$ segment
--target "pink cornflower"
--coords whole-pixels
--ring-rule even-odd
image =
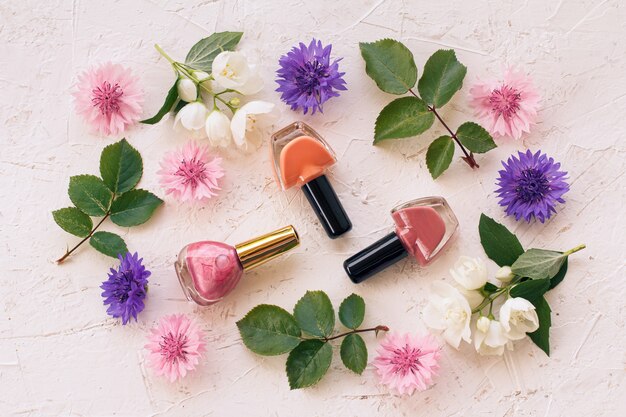
[[[439,368],[438,362],[440,355],[440,347],[432,335],[419,336],[407,333],[403,335],[388,333],[383,340],[377,350],[378,356],[374,359],[373,364],[376,368],[382,384],[398,391],[399,394],[413,394],[415,390],[422,391],[432,386],[433,382],[432,378]]]
[[[138,85],[138,77],[133,76],[131,70],[126,68],[121,65],[108,62],[97,67],[93,67],[81,73],[75,86],[78,90],[73,93],[76,110],[91,127],[93,132],[97,132],[106,135],[117,135],[121,133],[128,127],[134,124],[140,119],[143,101],[143,93]]]
[[[536,90],[530,77],[521,72],[516,71],[512,68],[507,68],[505,72],[503,81],[491,80],[483,82],[478,80],[470,89],[470,103],[475,110],[480,121],[492,135],[507,136],[518,140],[524,132],[528,133],[535,123],[539,107],[540,97]]]
[[[189,141],[183,147],[171,152],[166,153],[160,164],[161,168],[157,173],[160,177],[160,184],[165,190],[166,194],[171,194],[177,199],[182,202],[197,200],[202,201],[217,195],[216,190],[220,190],[217,181],[225,175],[221,165],[222,158],[212,157],[209,153],[207,146],[199,146],[193,141]]]
[[[189,371],[193,371],[199,363],[202,354],[206,351],[205,334],[196,323],[183,314],[163,316],[156,327],[152,328],[149,337],[149,343],[144,346],[149,352],[148,357],[149,364],[157,375],[163,375],[171,382],[184,377]]]

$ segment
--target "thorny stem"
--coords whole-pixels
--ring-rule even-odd
[[[323,339],[325,342],[343,337],[352,334],[366,332],[374,331],[377,333],[380,331],[389,331],[389,327],[382,325],[378,325],[377,327],[364,329],[352,330],[348,332],[342,333],[338,335],[330,337],[324,337]]]
[[[96,225],[85,238],[80,241],[77,245],[70,250],[63,256],[57,260],[56,261],[57,265],[61,263],[67,258],[86,241],[91,238],[94,233],[103,222],[109,217],[110,213],[110,211],[108,211],[102,219]]]
[[[479,166],[475,160],[472,152],[468,153],[467,149],[463,146],[456,135],[448,126],[438,113],[434,106],[428,106],[429,111],[431,111],[449,133],[450,135],[455,141],[465,155],[466,156],[461,158],[472,168],[479,168]],[[411,89],[408,91],[415,97],[419,98],[415,92]]]

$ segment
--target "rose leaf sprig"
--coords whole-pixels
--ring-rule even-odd
[[[91,246],[105,255],[116,257],[120,254],[125,255],[128,251],[126,244],[120,236],[114,233],[97,230],[108,217],[116,225],[123,227],[131,227],[145,223],[163,201],[149,191],[135,188],[141,178],[143,171],[143,163],[140,153],[128,143],[125,138],[104,148],[100,158],[100,177],[93,175],[77,175],[70,178],[68,191],[69,197],[74,206],[60,209],[52,212],[55,222],[65,231],[83,239],[58,259],[56,263],[62,263],[77,249],[88,240]],[[94,227],[92,217],[101,218]]]
[[[360,375],[367,365],[368,352],[364,340],[358,333],[388,331],[388,327],[381,325],[370,328],[358,329],[364,320],[365,303],[361,296],[353,294],[343,300],[338,310],[339,321],[349,330],[335,335],[335,313],[328,295],[321,291],[308,291],[295,305],[293,315],[278,306],[264,304],[256,306],[243,318],[237,322],[241,337],[247,348],[260,355],[271,356],[289,353],[286,364],[286,370],[289,383],[291,389],[305,388],[316,384],[325,374],[330,366],[332,358],[332,348],[330,342],[336,339],[343,338],[340,348],[340,357],[345,367]]]
[[[426,163],[433,179],[439,177],[449,166],[453,158],[455,142],[464,154],[462,158],[471,168],[480,168],[474,157],[474,153],[484,153],[496,147],[492,137],[482,126],[472,122],[465,122],[454,132],[443,119],[439,111],[461,89],[467,68],[458,61],[453,50],[437,50],[426,62],[422,75],[417,84],[419,95],[413,90],[417,80],[418,72],[412,52],[401,42],[390,39],[383,39],[372,43],[360,43],[361,54],[366,64],[366,72],[383,92],[398,95],[410,94],[411,95],[396,99],[383,108],[375,122],[374,145],[386,140],[416,136],[427,131],[437,119],[449,133],[434,140],[430,145],[426,154]]]

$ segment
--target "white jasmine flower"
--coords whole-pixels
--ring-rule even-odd
[[[178,94],[181,99],[186,102],[192,102],[196,101],[198,93],[197,87],[194,81],[187,78],[180,78],[177,83],[177,88]]]
[[[467,290],[475,290],[484,286],[487,281],[487,269],[485,263],[480,259],[476,258],[472,258],[465,256],[461,256],[450,271],[451,274],[457,283]]]
[[[224,51],[215,57],[212,66],[212,75],[216,82],[223,88],[237,90],[245,85],[249,80],[252,74],[252,72],[244,55],[238,52],[228,51]]]
[[[508,338],[512,340],[518,340],[524,338],[527,333],[531,333],[537,330],[539,326],[539,320],[534,305],[524,298],[510,298],[501,306],[499,316],[504,330]]]
[[[218,110],[213,110],[207,118],[205,126],[208,139],[213,146],[220,147],[227,147],[232,141],[232,135],[230,125],[231,121],[226,114]]]
[[[205,127],[205,123],[207,116],[207,108],[202,102],[194,102],[186,105],[177,113],[175,120],[175,125],[179,123],[186,129],[192,131],[197,131],[202,129]]]
[[[453,347],[458,348],[462,339],[469,343],[471,340],[470,322],[471,318],[471,309],[467,300],[457,289],[446,283],[440,281],[433,283],[428,303],[424,310],[423,315],[424,320],[427,326],[432,329],[441,331],[445,341]]]
[[[503,266],[497,271],[495,276],[497,280],[501,282],[506,283],[510,282],[514,277],[516,275],[514,275],[510,266]]]
[[[247,103],[237,110],[232,119],[231,124],[231,129],[234,141],[239,148],[246,151],[256,148],[261,144],[266,129],[273,124],[277,117],[274,111],[275,105],[271,103],[262,101],[252,101]]]
[[[509,339],[506,336],[502,324],[496,320],[491,320],[488,318],[483,316],[478,319],[476,326],[476,331],[474,335],[474,345],[478,353],[482,355],[503,355],[505,346],[509,343]]]

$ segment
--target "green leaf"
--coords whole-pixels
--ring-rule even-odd
[[[113,144],[105,147],[101,154],[100,165],[100,172],[106,186],[114,193],[118,195],[130,190],[136,186],[142,176],[143,170],[143,164],[141,156],[138,151],[129,144],[125,139]]]
[[[568,258],[566,258],[558,272],[554,277],[550,279],[550,286],[549,288],[550,290],[554,288],[561,283],[565,276],[567,272],[568,266]]]
[[[375,126],[375,137],[374,144],[387,139],[405,138],[418,135],[426,131],[432,126],[435,116],[421,99],[414,97],[403,97],[393,101],[383,108],[376,121]]]
[[[99,231],[94,233],[90,239],[90,245],[100,252],[108,256],[116,258],[120,254],[125,255],[128,251],[127,246],[122,238],[116,234],[104,231]]]
[[[425,65],[423,73],[418,83],[418,90],[423,100],[430,105],[439,108],[446,104],[457,91],[461,89],[467,68],[458,61],[453,50],[437,50],[428,60]]]
[[[499,290],[499,288],[495,285],[491,283],[487,282],[482,289],[482,291],[485,295],[492,294]]]
[[[116,199],[114,201],[111,206],[111,218],[112,222],[120,226],[127,227],[139,225],[145,222],[150,218],[157,207],[163,203],[162,200],[150,192],[142,189],[135,189],[124,193]]]
[[[528,333],[528,335],[535,344],[545,352],[548,356],[550,355],[549,332],[551,325],[551,309],[544,297],[540,297],[533,300],[529,300],[535,307],[539,321],[539,327],[534,333]]]
[[[504,226],[484,214],[481,214],[479,225],[479,231],[481,242],[487,256],[500,266],[511,266],[524,252],[523,248],[517,237]]]
[[[359,45],[362,57],[365,61],[366,66],[365,70],[369,77],[373,79],[381,90],[388,93],[400,95],[405,93],[414,86],[417,79],[417,68],[414,61],[413,55],[408,48],[398,41],[390,39],[383,39],[372,43],[360,43]]]
[[[155,115],[150,118],[141,121],[141,123],[148,124],[152,125],[158,123],[167,113],[171,111],[175,103],[178,98],[178,94],[177,85],[178,79],[176,79],[173,85],[169,90],[167,94],[164,102],[162,106]]]
[[[466,122],[459,127],[456,133],[458,139],[464,146],[472,152],[479,153],[484,153],[496,147],[496,145],[491,135],[481,126],[472,122]]]
[[[444,135],[434,140],[429,147],[426,154],[426,163],[433,179],[437,178],[446,170],[447,170],[453,158],[454,152],[454,142],[450,136]]]
[[[79,237],[87,237],[93,227],[93,223],[90,217],[76,207],[67,207],[69,208],[64,208],[51,212],[56,223],[65,231]]]
[[[221,32],[214,33],[208,37],[200,40],[190,49],[185,59],[185,63],[195,69],[211,73],[213,61],[218,54],[224,51],[231,51],[235,49],[241,38],[244,32]]]
[[[361,336],[357,334],[348,334],[341,343],[340,354],[342,361],[347,368],[360,375],[366,367],[368,354],[366,345]]]
[[[258,354],[269,356],[282,354],[290,351],[300,344],[300,340],[301,331],[294,317],[287,311],[277,306],[273,305],[261,304],[250,310],[246,316],[236,323],[243,341],[247,348]]]
[[[294,316],[301,329],[311,335],[321,337],[329,337],[332,333],[334,329],[335,319],[335,313],[331,302],[327,294],[322,291],[307,291],[303,297],[298,301],[294,308]]]
[[[104,216],[109,209],[113,196],[111,192],[99,177],[92,175],[79,175],[70,177],[68,192],[70,199],[76,207],[86,214],[92,216]]]
[[[358,328],[363,323],[365,312],[365,303],[362,297],[356,294],[352,294],[344,299],[339,308],[339,313],[338,313],[340,321],[345,327],[352,329]]]
[[[550,279],[538,279],[536,280],[527,280],[515,285],[511,288],[510,293],[511,297],[520,297],[525,299],[530,300],[543,296],[550,286]]]
[[[297,389],[311,386],[317,383],[324,375],[330,366],[332,358],[332,349],[329,343],[312,339],[303,341],[294,349],[289,354],[286,365],[286,369],[290,387],[292,389]]]
[[[512,270],[516,275],[533,279],[550,279],[557,275],[568,256],[562,252],[532,248],[521,255],[511,266]]]

